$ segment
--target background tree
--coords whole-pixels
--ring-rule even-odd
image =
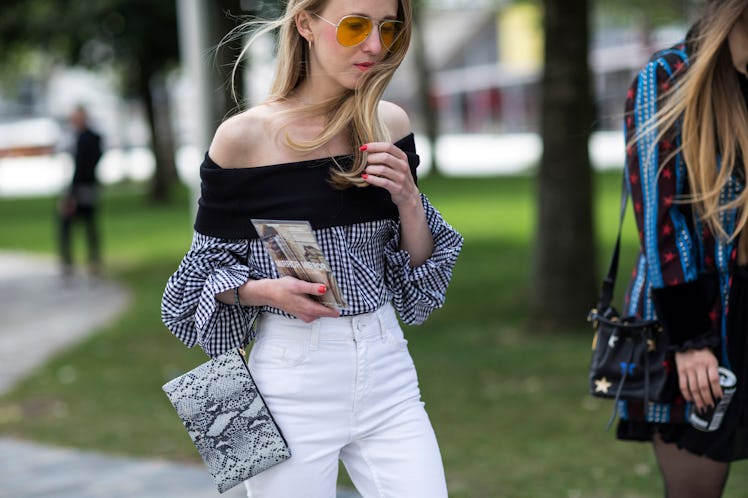
[[[174,1],[127,0],[98,0],[94,2],[78,2],[70,0],[4,0],[0,5],[0,61],[17,67],[22,55],[36,51],[67,64],[77,64],[94,69],[111,66],[119,75],[120,88],[124,97],[137,97],[143,104],[150,131],[150,137],[156,165],[150,189],[152,200],[159,202],[168,200],[170,188],[176,179],[174,138],[167,86],[167,75],[179,64],[179,54],[176,10]],[[242,10],[240,0],[222,0],[210,3],[209,29],[211,41],[215,46],[227,32],[234,27]],[[215,75],[215,91],[208,97],[216,101],[215,126],[233,105],[227,98],[221,71],[234,55],[235,43],[218,52],[217,68],[212,66],[205,67]],[[257,1],[250,3],[261,9],[264,5],[277,3]]]
[[[653,50],[660,47],[651,46],[654,27],[687,21],[702,2],[698,0],[592,0],[543,0],[545,41],[544,70],[541,85],[541,132],[543,151],[537,178],[537,202],[538,212],[531,298],[534,324],[546,328],[569,328],[577,326],[596,299],[598,290],[596,249],[592,213],[592,175],[588,150],[588,141],[595,118],[588,59],[591,9],[595,6],[599,7],[609,22],[638,26],[645,46]]]
[[[162,201],[168,198],[170,185],[176,180],[173,136],[166,87],[166,74],[178,64],[176,12],[174,2],[152,2],[148,0],[99,0],[95,2],[78,2],[70,0],[4,0],[0,6],[0,46],[5,47],[0,52],[0,57],[7,58],[13,49],[34,49],[43,51],[68,63],[79,64],[90,68],[113,67],[119,73],[122,93],[127,97],[136,96],[142,101],[148,121],[156,167],[151,187],[151,196],[154,201]]]
[[[242,73],[250,69],[252,63],[249,53],[245,53],[244,57],[240,64],[242,71],[237,72],[237,76],[232,82],[231,75],[235,63],[243,47],[244,36],[237,36],[234,32],[235,28],[245,21],[253,18],[268,19],[274,19],[282,13],[282,6],[280,0],[254,0],[246,3],[239,0],[214,0],[210,14],[209,25],[212,45],[216,47],[215,56],[216,70],[212,72],[214,84],[216,89],[216,112],[215,117],[218,123],[230,115],[243,108],[246,104],[246,96],[245,82]],[[236,92],[237,104],[231,90],[232,83]]]
[[[593,119],[593,104],[588,63],[589,39],[588,16],[589,8],[587,0],[543,0],[545,41],[544,72],[542,79],[541,128],[543,151],[537,178],[537,196],[538,216],[533,274],[532,303],[534,321],[540,326],[558,328],[578,326],[595,299],[596,291],[596,254],[593,234],[591,172],[588,145]]]
[[[437,142],[439,135],[439,112],[434,98],[433,85],[433,72],[427,58],[424,24],[424,13],[428,7],[428,0],[414,0],[413,5],[414,30],[410,50],[413,50],[418,89],[416,93],[418,100],[418,107],[423,121],[424,131],[429,140],[432,163],[431,174],[440,175],[437,151]]]

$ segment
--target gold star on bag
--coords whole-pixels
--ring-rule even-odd
[[[595,392],[601,392],[607,394],[609,390],[612,385],[612,383],[608,381],[606,377],[602,377],[601,379],[597,379],[594,381],[595,385]]]

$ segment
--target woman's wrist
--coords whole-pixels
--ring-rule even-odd
[[[404,211],[412,210],[417,212],[422,206],[420,192],[416,187],[414,193],[410,194],[406,197],[397,206],[401,214]]]
[[[674,344],[669,347],[670,350],[678,353],[682,353],[691,350],[695,350],[708,349],[713,351],[720,347],[721,341],[720,337],[710,332],[709,332],[685,341],[680,344]]]
[[[397,206],[398,210],[398,216],[402,225],[409,227],[418,226],[423,223],[426,223],[426,214],[421,199],[420,194],[416,193],[416,195],[410,198],[407,203],[403,203]]]
[[[240,286],[227,290],[216,295],[216,299],[224,304],[236,306],[261,306],[269,304],[269,300],[266,291],[265,283],[268,279],[256,280],[251,279]]]
[[[244,306],[259,306],[272,305],[272,300],[269,291],[270,289],[267,284],[272,280],[270,279],[265,279],[255,280],[251,279],[236,289],[236,293],[239,299],[239,302]]]

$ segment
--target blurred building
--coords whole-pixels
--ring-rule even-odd
[[[539,84],[542,73],[543,41],[541,12],[536,4],[510,2],[506,0],[432,0],[422,16],[426,59],[431,71],[431,90],[427,101],[438,110],[441,134],[472,134],[535,133],[539,128],[540,101]],[[43,117],[60,125],[71,108],[80,102],[88,106],[94,122],[107,138],[107,147],[124,151],[148,147],[150,139],[141,102],[119,98],[112,76],[78,69],[55,68],[39,77],[20,79],[20,87],[11,92],[0,92],[0,125],[8,125],[21,119]],[[642,36],[633,25],[618,27],[611,23],[604,29],[593,29],[589,64],[593,68],[598,130],[620,130],[623,99],[633,75],[645,62],[654,48],[666,46],[684,35],[686,26],[677,26]],[[204,147],[194,136],[211,136],[216,123],[199,115],[197,102],[215,90],[206,83],[196,89],[196,75],[212,68],[207,39],[204,44],[186,51],[194,55],[193,61],[183,58],[182,71],[173,73],[169,80],[172,119],[177,147],[193,146]],[[410,111],[416,133],[426,129],[421,119],[418,77],[412,48],[387,91],[386,98],[395,101]],[[249,54],[250,68],[245,78],[247,99],[254,103],[264,98],[273,73],[272,40],[263,40]],[[26,144],[20,134],[0,133],[0,148],[47,145],[58,139],[57,133],[25,133],[34,140]],[[183,33],[185,39],[193,40],[206,18],[198,12],[191,32]],[[198,133],[193,130],[199,123],[208,129]],[[207,5],[184,0],[183,4]]]
[[[426,57],[433,71],[431,103],[440,111],[440,132],[445,133],[499,133],[536,132],[539,128],[540,98],[539,93],[543,59],[542,15],[538,5],[523,3],[510,5],[506,2],[496,5],[483,3],[461,4],[461,8],[432,8],[423,16]],[[593,31],[591,41],[590,66],[593,73],[595,104],[597,112],[596,129],[620,129],[622,109],[626,90],[636,71],[640,69],[655,48],[667,46],[683,36],[686,28],[679,26],[658,30],[645,37],[633,26]],[[412,49],[386,95],[412,111],[417,111],[417,77]],[[455,0],[443,3],[461,3]]]

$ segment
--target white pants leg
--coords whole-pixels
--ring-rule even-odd
[[[415,369],[393,309],[387,304],[374,313],[334,319],[322,318],[310,324],[267,314],[259,318],[257,339],[250,355],[250,370],[270,410],[288,442],[292,455],[290,459],[246,481],[250,498],[334,498],[339,458],[343,461],[354,483],[364,498],[446,498],[447,492],[442,463],[434,433],[421,401]]]

